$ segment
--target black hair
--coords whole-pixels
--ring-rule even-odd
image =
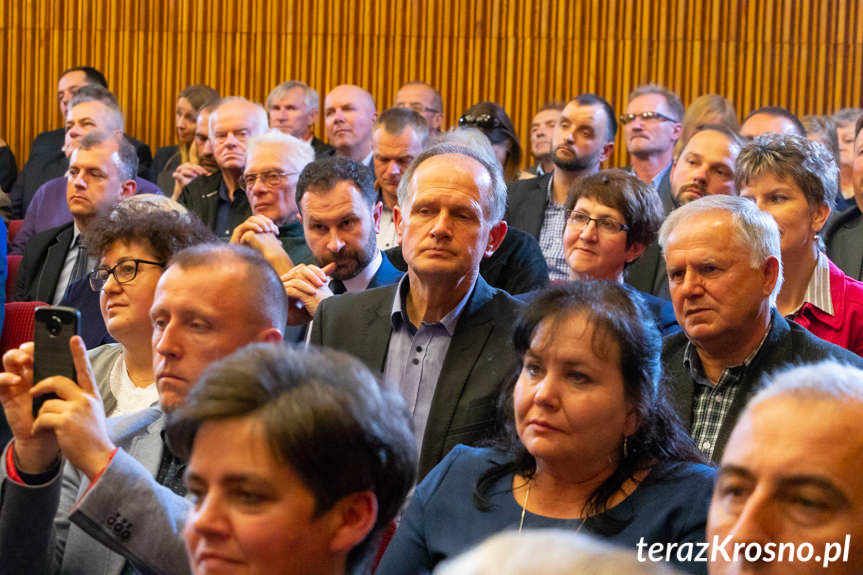
[[[377,193],[374,186],[375,177],[367,166],[344,157],[335,155],[318,160],[306,165],[299,177],[296,189],[296,203],[301,212],[301,201],[304,194],[311,188],[313,192],[327,192],[334,188],[340,181],[350,181],[355,185],[370,207],[374,206],[377,201]]]

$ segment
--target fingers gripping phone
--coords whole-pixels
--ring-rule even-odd
[[[70,348],[70,338],[79,333],[80,313],[76,308],[57,306],[42,306],[35,309],[33,379],[34,385],[46,378],[56,375],[64,376],[77,382],[74,363]],[[50,399],[57,398],[56,394],[46,394],[33,398],[33,417],[36,418],[40,409],[44,402]]]

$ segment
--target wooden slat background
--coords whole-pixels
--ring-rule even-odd
[[[598,92],[620,111],[631,88],[653,80],[679,92],[685,104],[704,92],[721,93],[735,102],[741,116],[757,106],[777,103],[799,114],[831,112],[841,107],[860,106],[863,59],[863,0],[129,0],[6,0],[0,3],[0,136],[9,142],[22,165],[36,133],[63,125],[55,98],[57,77],[66,67],[88,64],[103,70],[127,115],[127,131],[155,148],[173,142],[173,111],[176,95],[186,85],[202,82],[217,88],[224,95],[241,95],[262,101],[275,84],[288,79],[304,80],[323,94],[339,83],[357,83],[375,94],[380,110],[391,104],[396,90],[404,81],[420,79],[438,86],[444,96],[446,125],[451,125],[466,107],[484,98],[499,102],[509,112],[526,147],[529,122],[535,109],[548,100],[565,99],[582,92]],[[619,139],[615,162],[625,161]]]

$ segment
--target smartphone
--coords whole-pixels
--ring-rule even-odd
[[[73,358],[70,349],[70,338],[79,333],[80,313],[76,308],[57,306],[40,306],[35,309],[33,380],[35,384],[46,378],[56,375],[62,375],[77,382]],[[49,399],[56,398],[56,394],[47,394],[33,398],[33,417],[36,418],[43,403]]]

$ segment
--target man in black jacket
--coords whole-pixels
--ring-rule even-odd
[[[12,189],[8,190],[12,203],[13,217],[17,219],[23,218],[30,201],[39,187],[48,180],[63,176],[69,166],[68,159],[63,149],[65,137],[65,128],[41,132],[32,142],[28,160],[19,174]],[[61,76],[58,82],[57,95],[63,120],[65,124],[68,105],[72,96],[83,86],[101,86],[107,90],[107,83],[102,73],[91,67],[84,66],[67,69]],[[152,156],[149,146],[126,135],[127,140],[134,146],[138,159],[138,173],[140,177],[148,177]]]

